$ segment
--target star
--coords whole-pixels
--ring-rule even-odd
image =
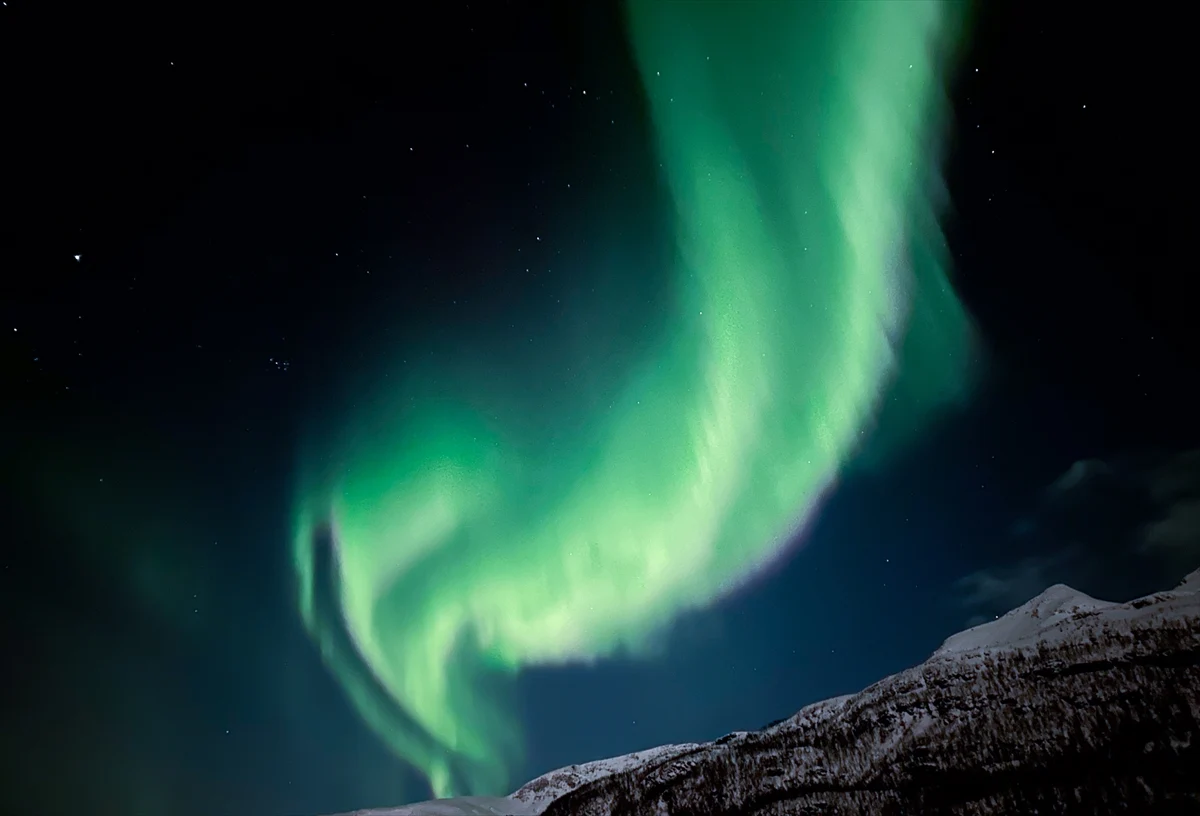
[[[77,262],[81,260],[81,255],[77,254],[73,256],[74,258]]]

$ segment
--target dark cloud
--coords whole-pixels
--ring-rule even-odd
[[[970,608],[980,610],[1009,609],[1022,603],[1040,592],[1049,585],[1058,582],[1058,575],[1077,571],[1080,567],[1080,555],[1076,548],[1067,548],[1055,553],[1026,556],[1011,564],[998,566],[974,572],[959,580],[958,587],[963,593],[964,603]],[[980,612],[969,619],[968,624],[975,625],[991,617]]]
[[[1077,462],[1045,490],[1034,513],[1015,524],[1012,538],[1016,555],[1012,560],[964,576],[957,583],[964,605],[972,612],[970,623],[977,623],[1019,605],[1052,584],[1064,583],[1104,599],[1126,599],[1171,585],[1200,563],[1200,450],[1177,454],[1141,454],[1124,456],[1109,461],[1091,460]]]

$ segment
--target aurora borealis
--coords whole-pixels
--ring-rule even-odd
[[[653,124],[677,251],[670,270],[627,269],[629,287],[665,273],[670,297],[653,338],[632,353],[575,360],[611,387],[546,403],[545,389],[485,374],[470,346],[489,342],[483,332],[393,379],[375,381],[343,416],[325,419],[302,447],[294,548],[303,620],[359,712],[396,754],[425,773],[436,795],[506,792],[520,751],[519,723],[498,694],[498,682],[527,666],[596,661],[624,650],[641,655],[680,612],[712,604],[782,556],[844,468],[869,444],[910,437],[935,408],[964,389],[968,320],[950,289],[938,217],[944,71],[960,32],[951,9],[942,3],[630,3],[629,32]],[[398,352],[377,371],[400,370]]]
[[[1060,581],[1103,600],[1131,599],[1178,584],[1183,551],[1145,546],[1145,524],[1165,513],[1151,466],[1197,448],[1199,343],[1175,194],[1189,128],[1183,34],[1147,9],[1085,15],[1069,3],[683,0],[630,9],[626,1],[427,4],[403,27],[345,6],[293,7],[281,37],[277,19],[214,10],[188,19],[190,36],[144,37],[144,14],[103,3],[72,9],[9,1],[0,30],[11,37],[8,93],[6,143],[38,172],[9,175],[0,350],[4,375],[2,623],[10,670],[2,706],[0,813],[52,816],[248,816],[350,813],[431,798],[430,772],[446,769],[439,791],[505,793],[551,770],[667,744],[714,741],[865,687],[923,661],[948,637]],[[684,484],[701,485],[691,442],[724,383],[733,391],[734,432],[713,436],[710,494],[726,499],[680,522]],[[688,534],[651,542],[677,585],[617,580],[623,529],[647,542],[653,521]],[[805,430],[819,397],[849,407],[832,454],[818,456]],[[1043,494],[1079,461],[1109,464],[1123,489]],[[553,526],[587,535],[598,563],[570,586]],[[722,236],[742,263],[728,282],[698,236]],[[703,162],[742,173],[712,206]],[[751,293],[736,325],[714,305],[736,283]],[[588,607],[606,586],[628,597],[597,624]],[[434,621],[461,631],[451,657],[436,654]],[[709,228],[754,208],[760,233]],[[552,609],[575,638],[543,635]],[[773,269],[748,261],[767,250],[783,260]],[[756,368],[727,362],[761,348]],[[894,283],[888,298],[854,282]],[[637,429],[654,445],[629,453]]]

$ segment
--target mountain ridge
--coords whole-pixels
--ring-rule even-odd
[[[481,813],[527,816],[779,814],[792,813],[919,813],[1106,812],[1134,807],[1144,812],[1200,812],[1200,570],[1195,570],[1174,588],[1121,603],[1100,600],[1058,583],[1006,614],[948,637],[924,662],[880,680],[860,692],[809,704],[792,716],[759,731],[734,732],[709,743],[670,745],[558,769],[531,780],[507,797],[488,801],[492,810],[475,810],[477,798],[442,800],[389,809],[356,811],[355,816],[470,816]]]

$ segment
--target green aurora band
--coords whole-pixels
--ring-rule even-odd
[[[485,405],[496,378],[475,387],[421,368],[389,392],[366,394],[338,431],[310,441],[301,458],[294,549],[304,622],[360,713],[397,754],[423,772],[437,796],[504,792],[521,758],[520,728],[494,682],[527,666],[593,661],[620,652],[645,656],[679,614],[711,604],[777,561],[866,439],[909,438],[937,407],[965,393],[970,326],[949,285],[939,219],[939,148],[946,115],[943,80],[963,29],[960,7],[936,2],[670,2],[633,0],[627,24],[651,114],[673,212],[677,252],[664,331],[621,371],[621,392],[580,424],[502,422]]]

